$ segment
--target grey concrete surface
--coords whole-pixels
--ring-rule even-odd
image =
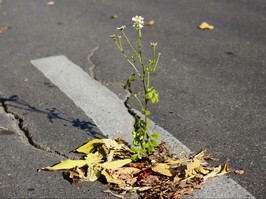
[[[94,65],[93,73],[96,79],[111,89],[121,98],[125,97],[120,86],[130,74],[130,69],[110,40],[109,35],[115,33],[115,27],[125,24],[130,37],[134,37],[134,32],[131,28],[130,18],[137,14],[156,21],[155,25],[144,29],[144,39],[148,42],[155,41],[159,42],[159,49],[162,53],[161,69],[154,79],[161,96],[161,104],[153,109],[152,120],[170,132],[193,151],[204,148],[223,161],[228,159],[233,168],[244,168],[246,172],[243,176],[232,176],[232,178],[258,198],[264,198],[265,194],[265,135],[266,104],[265,99],[266,63],[265,59],[266,27],[265,1],[261,0],[229,0],[214,1],[210,0],[183,0],[179,1],[139,0],[134,1],[116,0],[55,0],[54,6],[47,6],[47,0],[28,0],[18,1],[6,0],[0,7],[0,26],[11,26],[0,38],[0,93],[4,98],[4,103],[8,111],[18,115],[23,121],[22,127],[29,132],[33,142],[51,155],[57,154],[73,156],[68,152],[94,136],[101,136],[101,132],[81,110],[30,64],[30,60],[45,57],[64,54],[90,74]],[[204,20],[214,25],[215,29],[211,31],[202,31],[196,28]],[[119,17],[116,21],[109,17],[116,13]],[[56,187],[52,186],[48,193],[56,193]],[[11,196],[19,196],[20,192],[13,190]],[[47,158],[41,158],[44,164],[50,160],[47,153]],[[63,184],[67,184],[59,175],[57,179]],[[43,195],[47,192],[43,187],[39,189]],[[56,155],[50,163],[57,160]],[[91,193],[98,190],[91,188]],[[1,189],[2,195],[6,188]],[[102,188],[102,184],[96,187]],[[97,50],[92,52],[97,46]]]
[[[0,124],[7,128],[9,132],[0,130],[0,143],[1,157],[0,166],[1,170],[0,181],[0,197],[3,198],[101,198],[105,197],[108,198],[108,195],[104,195],[103,192],[106,188],[99,182],[83,184],[75,184],[71,185],[70,181],[65,180],[61,172],[56,172],[52,173],[48,172],[37,172],[37,169],[47,165],[51,165],[64,159],[64,157],[36,148],[29,143],[27,138],[18,126],[18,122],[12,114],[7,114],[0,105]]]

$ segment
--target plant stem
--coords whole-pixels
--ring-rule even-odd
[[[142,78],[140,73],[133,62],[129,60],[128,56],[125,54],[122,44],[121,39],[122,38],[118,37],[119,41],[119,45],[118,42],[115,40],[114,39],[115,44],[116,44],[120,51],[123,55],[125,58],[134,69],[140,78],[141,80]]]
[[[123,29],[122,32],[122,33],[127,42],[132,50],[139,59],[139,55],[131,43],[124,31]]]
[[[142,49],[142,35],[141,28],[138,28],[139,40],[138,39],[139,56],[140,61],[142,69],[143,75],[142,83],[143,83],[144,92],[144,96],[146,96],[146,95],[148,91],[149,77],[150,73],[146,74],[146,68],[143,62]],[[145,136],[147,140],[148,138],[147,132],[148,130],[148,102],[150,101],[145,98],[144,111],[144,123],[145,127],[144,138]],[[146,82],[147,80],[147,84]]]

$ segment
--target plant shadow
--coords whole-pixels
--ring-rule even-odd
[[[69,117],[66,114],[54,107],[52,108],[47,108],[44,110],[39,109],[31,105],[25,101],[21,99],[16,95],[11,96],[7,98],[3,97],[0,96],[0,101],[6,112],[8,112],[7,107],[12,107],[24,110],[26,111],[38,113],[46,115],[49,122],[54,123],[55,120],[61,120],[71,124],[72,127],[78,128],[84,131],[89,135],[94,137],[97,138],[107,138],[104,135],[94,130],[97,126],[91,122],[89,121],[80,120],[79,118],[75,118]]]

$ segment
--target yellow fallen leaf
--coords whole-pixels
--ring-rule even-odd
[[[104,156],[101,152],[98,151],[94,153],[90,153],[85,156],[84,155],[84,159],[88,160],[89,159],[94,159],[94,163],[99,163]]]
[[[87,170],[87,175],[86,179],[85,177],[86,181],[91,181],[91,182],[95,181],[99,178],[101,174],[102,168],[97,165],[90,165]]]
[[[186,171],[185,169],[185,174],[186,178],[195,175],[195,168],[197,168],[201,166],[202,162],[201,160],[194,158],[193,160],[188,162],[186,166],[187,166]]]
[[[173,175],[170,169],[170,166],[165,163],[159,163],[157,164],[153,167],[152,168],[153,171],[160,174],[171,177],[172,175],[173,177]]]
[[[213,170],[203,177],[204,181],[208,179],[209,178],[211,178],[217,176],[217,175],[221,170],[221,165],[218,166],[213,169]]]
[[[126,145],[122,143],[118,143],[118,142],[112,139],[102,139],[103,143],[104,145],[105,143],[105,146],[109,149],[117,150],[121,150],[123,148],[129,148],[127,147],[126,146]]]
[[[103,139],[94,139],[92,140],[91,140],[85,144],[75,150],[76,151],[80,153],[84,153],[85,154],[91,153],[94,149],[102,144],[103,144]]]
[[[107,156],[107,162],[111,162],[113,160],[114,156],[114,150],[110,150],[108,155]]]
[[[165,160],[166,163],[171,165],[178,164],[176,165],[181,164],[182,164],[185,159],[186,158],[181,158],[174,160],[170,158],[169,158]]]
[[[87,156],[87,159],[83,160],[72,160],[68,159],[61,162],[51,167],[52,166],[50,166],[43,168],[42,169],[42,170],[45,169],[53,171],[58,170],[62,170],[75,168],[76,167],[80,168],[86,165],[96,164],[100,162],[101,161],[101,157],[99,157],[94,154],[89,154],[91,155]]]
[[[87,164],[86,160],[72,160],[69,159],[65,160],[53,166],[49,166],[41,169],[45,169],[53,171],[56,170],[60,170],[71,169],[77,167],[79,168],[85,166]]]
[[[101,174],[104,175],[108,183],[120,184],[118,185],[122,184],[124,184],[126,183],[122,180],[118,178],[115,178],[111,175],[109,173],[107,170],[108,169],[103,169],[105,170],[102,170]]]
[[[174,178],[174,182],[179,182],[183,179],[181,178],[180,178],[177,174]]]
[[[142,192],[153,188],[150,186],[144,186],[142,187],[134,187],[134,190],[136,190],[140,192]]]
[[[221,165],[221,169],[219,173],[219,175],[225,174],[228,173],[228,162],[225,162],[225,163]]]
[[[206,156],[207,156],[206,153],[207,153],[206,150],[203,150],[201,151],[194,156],[193,159],[198,159],[203,161]]]
[[[81,180],[81,182],[84,178],[85,180],[85,173],[82,169],[78,168],[73,169],[71,172],[70,170],[69,177],[69,178],[73,180],[73,181],[77,180]]]
[[[195,168],[195,171],[198,173],[200,173],[204,175],[208,174],[210,171],[200,166],[200,167]]]
[[[205,180],[212,177],[223,175],[228,173],[228,164],[226,161],[225,163],[214,168],[213,171],[210,172],[202,178]]]
[[[199,26],[200,29],[205,30],[213,30],[214,28],[214,26],[209,24],[206,22],[202,22]]]
[[[75,150],[76,151],[80,153],[82,153],[86,154],[90,153],[99,146],[101,146],[103,144],[105,145],[107,149],[119,150],[124,149],[129,150],[129,149],[125,144],[116,142],[115,140],[111,139],[93,139],[88,142]]]
[[[121,167],[127,164],[132,162],[132,160],[130,159],[123,159],[119,160],[116,160],[111,162],[107,162],[100,164],[99,164],[102,168],[109,169],[116,169]]]

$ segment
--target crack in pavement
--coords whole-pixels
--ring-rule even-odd
[[[96,80],[102,84],[104,85],[109,84],[115,85],[114,84],[114,83],[107,82],[104,80],[98,80],[96,76],[95,70],[96,66],[96,64],[91,60],[93,56],[94,56],[96,51],[99,49],[100,45],[98,44],[96,44],[96,45],[91,51],[87,58],[88,63],[90,67],[89,68],[88,72],[91,77],[95,80]],[[124,102],[126,107],[128,108],[127,103],[128,100],[131,95],[129,91],[124,89],[125,93],[123,96],[120,92],[118,95],[123,102]]]
[[[90,66],[89,70],[89,74],[92,78],[96,80],[96,76],[94,70],[96,66],[92,61],[91,59],[95,52],[98,50],[99,46],[100,45],[96,44],[96,47],[93,48],[87,58],[87,60]]]
[[[94,55],[97,50],[98,50],[100,46],[97,43],[96,45],[91,51],[87,58],[87,62],[88,61],[90,66],[89,71],[89,75],[94,79],[98,81],[102,84],[104,84],[104,81],[97,80],[96,75],[94,69],[95,71],[96,66],[91,59]],[[128,103],[129,99],[131,95],[131,92],[129,90],[125,90],[125,94],[121,99],[124,103],[125,106],[128,110],[129,114],[133,116],[134,118],[137,115],[132,109]]]
[[[22,137],[23,140],[31,146],[37,149],[50,153],[63,157],[69,159],[69,157],[65,154],[59,151],[51,149],[52,148],[41,146],[40,144],[36,143],[32,136],[27,127],[24,126],[24,120],[17,114],[8,110],[8,106],[9,105],[5,104],[5,100],[0,96],[0,105],[2,106],[5,113],[10,115],[18,122],[16,123],[21,133]]]

